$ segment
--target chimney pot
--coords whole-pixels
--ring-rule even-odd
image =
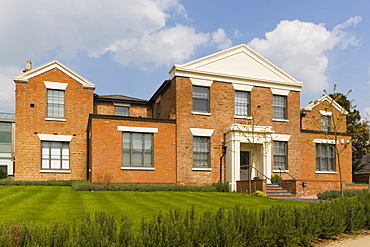
[[[26,68],[22,71],[25,72],[26,72],[32,69],[32,61],[31,60],[27,60],[26,63]]]

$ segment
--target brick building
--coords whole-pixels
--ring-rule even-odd
[[[93,182],[187,184],[198,185],[215,183],[220,180],[229,182],[232,190],[243,191],[250,178],[254,181],[254,189],[263,189],[273,175],[281,176],[285,187],[297,195],[314,194],[320,191],[339,188],[339,170],[333,151],[335,145],[346,146],[340,157],[344,183],[351,183],[351,157],[350,136],[345,133],[345,111],[326,95],[300,110],[300,93],[302,84],[243,44],[182,65],[174,65],[170,71],[170,78],[164,82],[148,101],[121,95],[94,95],[94,85],[56,60],[33,69],[29,64],[24,73],[13,78],[16,84],[16,149],[15,180],[87,179]],[[340,137],[336,142],[330,126],[338,115],[343,116]],[[303,182],[307,183],[306,187],[301,186]]]

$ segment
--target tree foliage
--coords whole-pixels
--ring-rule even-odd
[[[356,105],[353,105],[353,100],[349,100],[346,95],[338,92],[333,93],[329,95],[346,110],[348,114],[346,118],[347,132],[352,134],[352,162],[353,166],[352,169],[354,173],[362,168],[367,164],[361,164],[361,159],[365,156],[367,152],[370,152],[369,137],[370,139],[369,121],[362,118],[360,112],[356,109]]]

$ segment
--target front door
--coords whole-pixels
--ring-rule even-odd
[[[248,151],[240,151],[240,180],[249,180],[249,176],[250,162],[249,164],[250,158],[250,152]]]

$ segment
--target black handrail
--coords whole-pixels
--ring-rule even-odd
[[[287,174],[291,177],[292,177],[294,181],[296,181],[295,177],[290,174],[290,173],[283,169],[279,167],[280,173],[280,178],[281,176],[282,171]]]

